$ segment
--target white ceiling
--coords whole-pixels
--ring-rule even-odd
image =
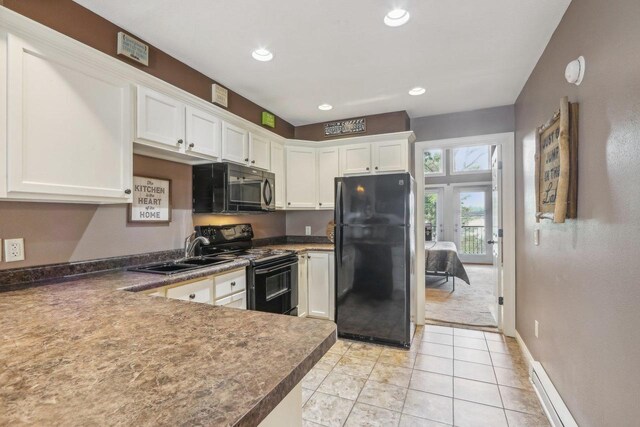
[[[263,0],[75,0],[81,4],[295,125],[299,125],[355,116],[402,110],[415,117],[513,104],[571,0]],[[383,16],[397,5],[410,11],[411,19],[405,26],[393,28],[383,25]],[[258,47],[268,48],[276,55],[271,63],[252,60],[251,52]],[[416,98],[406,92],[415,86],[424,86],[428,93]],[[326,112],[316,109],[320,103],[331,103],[335,109]]]

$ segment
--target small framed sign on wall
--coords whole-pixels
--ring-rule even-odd
[[[149,177],[133,176],[133,200],[130,206],[128,218],[129,222],[154,223],[169,223],[171,220],[171,180]]]

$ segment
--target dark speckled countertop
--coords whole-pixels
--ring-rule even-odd
[[[171,300],[122,290],[143,290],[246,266],[245,260],[192,272],[167,276],[119,271],[92,274],[0,292],[0,425],[34,424],[41,425],[257,425],[294,387],[336,340],[335,324],[328,321],[306,319]]]

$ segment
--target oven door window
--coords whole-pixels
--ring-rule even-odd
[[[292,286],[292,276],[295,270],[288,266],[283,268],[261,274],[256,274],[255,279],[255,310],[281,314],[289,312],[295,306],[291,304],[293,299]]]
[[[269,301],[282,295],[290,291],[290,285],[289,281],[290,275],[290,271],[288,270],[266,277],[266,301]]]

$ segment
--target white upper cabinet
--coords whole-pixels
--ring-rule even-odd
[[[356,144],[340,147],[340,161],[343,175],[363,174],[367,174],[371,172],[371,143],[362,143],[360,144]]]
[[[185,148],[186,152],[210,157],[219,158],[221,150],[221,130],[222,122],[218,117],[193,107],[187,105],[186,110],[186,129]]]
[[[315,148],[311,148],[294,146],[286,147],[286,190],[287,208],[299,208],[316,209],[317,198],[316,191],[317,185],[316,162],[316,152]]]
[[[285,207],[285,161],[284,146],[274,142],[270,144],[271,171],[275,176],[275,205],[277,209],[281,209]]]
[[[228,161],[237,163],[246,164],[249,162],[249,143],[248,145],[249,132],[244,129],[226,122],[223,122],[222,127],[222,159]]]
[[[318,189],[318,209],[333,209],[335,204],[334,187],[335,178],[340,176],[340,170],[339,151],[338,147],[329,147],[317,149]]]
[[[136,139],[150,145],[174,151],[184,151],[185,127],[185,105],[182,103],[170,97],[150,89],[142,86],[138,86],[137,97]]]
[[[0,164],[0,173],[7,176],[6,191],[0,192],[10,198],[105,203],[123,203],[131,201],[132,163],[132,87],[126,80],[110,75],[99,68],[48,47],[32,45],[13,35],[8,35],[6,44],[0,48],[3,54],[6,45],[8,79],[6,83],[7,97],[7,129],[6,164]]]
[[[372,144],[374,173],[397,172],[405,172],[408,168],[408,145],[406,141],[398,140],[400,141],[387,141],[374,143]]]
[[[254,133],[250,133],[249,138],[249,162],[250,166],[266,170],[270,169],[270,143],[269,139],[261,137]]]

